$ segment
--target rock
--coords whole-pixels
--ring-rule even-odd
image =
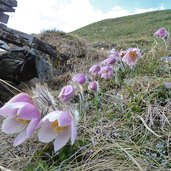
[[[51,62],[49,61],[43,53],[37,51],[33,51],[29,50],[26,48],[17,48],[17,49],[2,53],[0,56],[0,79],[7,81],[9,81],[13,86],[17,87],[21,82],[25,82],[30,80],[34,78],[38,78],[41,81],[47,81],[52,79],[53,69]],[[3,86],[4,84],[0,86],[0,100],[1,102],[5,102],[9,97],[14,96],[8,90],[4,90],[7,89]]]

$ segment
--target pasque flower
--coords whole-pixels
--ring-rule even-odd
[[[72,77],[72,81],[77,82],[75,83],[81,84],[81,85],[85,83],[86,81],[87,80],[85,75],[81,73],[80,73],[78,74],[77,74]]]
[[[70,138],[71,140],[71,144],[73,144],[76,138],[77,134],[76,120],[75,119],[71,112],[65,111],[56,110],[46,115],[41,121],[39,126],[40,126],[38,133],[38,137],[40,142],[48,143],[54,140],[54,150],[57,151],[67,144]]]
[[[109,56],[110,57],[114,57],[117,61],[120,60],[119,54],[118,50],[117,52],[114,48],[110,51]]]
[[[137,62],[137,61],[141,56],[140,49],[136,48],[129,48],[126,52],[125,56],[122,58],[122,61],[127,63],[130,67],[134,66]]]
[[[159,38],[167,40],[169,36],[169,34],[167,30],[163,27],[159,28],[154,34],[154,36],[155,36]]]
[[[102,76],[100,77],[106,79],[111,77],[113,73],[112,67],[110,66],[105,66],[101,67],[101,70],[99,72],[99,74]]]
[[[100,70],[101,69],[99,65],[93,65],[89,70],[90,73],[95,76],[99,74],[98,73]]]
[[[116,62],[116,58],[112,55],[111,55],[103,61],[100,63],[103,65],[111,65],[115,63]]]
[[[38,124],[40,120],[40,113],[37,107],[34,103],[33,100],[28,94],[24,93],[20,93],[14,97],[9,101],[1,108],[0,109],[0,115],[6,118],[3,122],[2,125],[2,132],[9,134],[19,133],[15,139],[14,142],[14,146],[16,146],[22,143],[32,135]]]
[[[70,85],[67,85],[62,88],[58,97],[59,98],[61,102],[66,102],[71,100],[75,95],[75,91],[74,87]]]
[[[97,81],[93,81],[89,83],[88,88],[90,91],[97,92],[99,89],[99,85]]]

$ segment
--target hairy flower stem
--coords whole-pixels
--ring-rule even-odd
[[[86,112],[83,112],[83,106],[84,100],[82,94],[79,94],[79,112],[81,116],[82,114],[85,119],[86,117]]]
[[[94,98],[94,102],[96,107],[96,111],[98,111],[99,107],[99,97],[98,92],[96,92]]]

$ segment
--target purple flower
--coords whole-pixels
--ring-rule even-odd
[[[9,134],[19,133],[17,136],[14,141],[14,146],[20,145],[22,143],[32,135],[38,124],[41,118],[40,113],[37,107],[34,103],[32,99],[28,94],[24,93],[20,93],[14,97],[9,101],[1,108],[0,109],[0,115],[6,118],[3,122],[2,125],[2,132]]]
[[[126,52],[125,56],[122,58],[122,61],[125,62],[131,67],[135,65],[137,61],[141,56],[140,49],[136,48],[129,48]]]
[[[98,76],[98,73],[100,70],[101,69],[99,65],[93,65],[89,70],[89,71],[91,74],[96,76],[97,74]]]
[[[164,60],[170,62],[171,62],[171,57],[169,56],[165,56],[163,57],[159,60],[164,61]]]
[[[119,54],[118,50],[117,52],[114,48],[110,51],[109,57],[113,57],[117,60],[120,60]]]
[[[72,99],[75,95],[75,90],[73,86],[69,85],[65,86],[62,88],[58,97],[59,98],[61,102],[66,102]]]
[[[111,54],[108,58],[101,62],[102,65],[111,65],[115,63],[116,62],[116,58],[112,55]]]
[[[88,88],[90,91],[97,92],[99,90],[99,86],[97,81],[92,81],[94,82],[89,83]]]
[[[83,84],[86,82],[86,76],[84,74],[80,73],[81,74],[77,74],[72,77],[72,81],[76,82],[77,83],[82,85]]]
[[[54,140],[54,150],[57,151],[67,144],[70,138],[71,140],[71,144],[73,144],[75,140],[77,135],[77,131],[76,122],[74,116],[69,112],[56,110],[48,114],[41,120],[40,124],[40,128],[38,132],[38,137],[40,142],[48,143]]]
[[[171,88],[171,82],[164,82],[164,86],[169,89]]]
[[[119,55],[118,51],[117,51],[113,48],[110,52],[111,55],[118,57]]]
[[[99,71],[99,74],[102,76],[100,77],[106,79],[111,77],[113,73],[112,67],[108,66],[104,66],[100,68],[102,69]]]
[[[164,40],[168,39],[169,35],[168,31],[163,27],[159,29],[154,33],[154,36],[159,37],[157,38],[166,39]]]

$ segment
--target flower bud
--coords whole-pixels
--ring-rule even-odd
[[[60,100],[60,101],[65,102],[66,102],[72,99],[75,95],[75,90],[73,86],[69,85],[65,86],[64,86],[61,91],[58,97]]]

